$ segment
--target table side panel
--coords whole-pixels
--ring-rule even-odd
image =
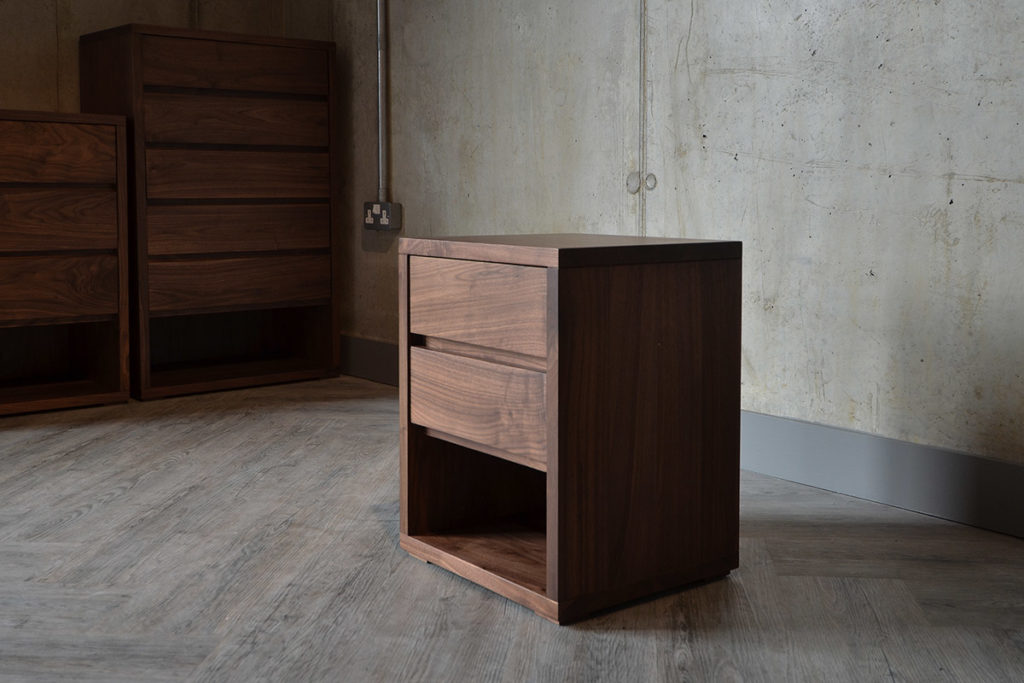
[[[740,260],[729,260],[562,270],[559,284],[560,344],[560,430],[558,448],[558,507],[559,599],[568,603],[582,599],[593,608],[601,607],[601,594],[621,601],[623,586],[642,586],[658,576],[692,576],[693,566],[736,566],[738,535],[739,445],[739,380]]]

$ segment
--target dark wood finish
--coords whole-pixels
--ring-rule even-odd
[[[250,386],[256,378],[261,385],[328,376],[322,360],[329,349],[330,340],[320,336],[294,334],[295,330],[316,328],[326,325],[332,312],[326,305],[225,311],[209,313],[177,314],[151,318],[150,377],[140,397],[146,399],[180,394],[186,388],[189,393]]]
[[[63,249],[104,250],[116,250],[118,246],[118,192],[114,189],[83,187],[0,187],[0,252],[33,251],[47,251],[58,245]]]
[[[145,398],[336,374],[340,363],[339,250],[331,228],[337,196],[332,190],[333,68],[335,47],[330,43],[129,24],[80,38],[82,108],[126,114],[133,124],[132,191],[135,228],[133,256],[133,395]],[[277,309],[274,319],[245,311]],[[215,335],[236,340],[226,346]],[[270,330],[284,319],[284,331]]]
[[[180,149],[148,149],[146,156],[147,191],[149,199],[196,199],[329,198],[329,162],[327,153],[264,151],[235,151]]]
[[[734,259],[682,263],[562,269],[559,284],[560,373],[558,506],[559,602],[569,614],[588,611],[608,594],[627,599],[674,586],[681,576],[693,580],[721,575],[736,567],[738,547],[740,261]]]
[[[410,276],[415,285],[409,293],[409,325],[412,333],[489,347],[543,358],[547,351],[546,269],[500,264],[412,256],[409,263]]]
[[[29,321],[58,319],[69,317],[106,315],[115,316],[118,311],[118,260],[116,254],[86,255],[62,255],[4,257],[0,277],[0,319]]]
[[[290,305],[326,304],[330,297],[330,264],[326,255],[283,255],[161,261],[152,261],[149,265],[149,304],[151,315],[209,310],[227,310],[257,307],[269,308]]]
[[[165,143],[177,143],[304,146],[326,148],[329,144],[329,114],[327,102],[322,100],[271,99],[255,97],[208,95],[201,97],[191,94],[153,92],[144,94],[143,103],[144,133],[148,142]]]
[[[0,111],[0,250],[0,415],[122,401],[128,397],[128,290],[126,238],[125,156],[127,144],[123,117]]]
[[[143,83],[152,86],[171,86],[241,91],[250,91],[321,95],[326,96],[329,91],[329,55],[326,50],[286,46],[280,41],[275,45],[263,45],[221,39],[222,36],[202,37],[197,31],[194,38],[182,38],[152,35],[144,35],[141,40],[142,61],[141,67]]]
[[[115,130],[112,126],[88,123],[65,123],[57,126],[48,121],[31,121],[0,118],[0,139],[4,140],[4,153],[0,158],[0,183],[88,183],[113,185],[116,181],[117,147],[115,143]]]
[[[740,328],[740,244],[574,235],[490,238],[484,244],[491,261],[482,263],[450,256],[465,253],[445,240],[401,240],[401,326],[402,546],[418,557],[445,567],[563,624],[624,602],[726,574],[738,564]],[[439,337],[488,312],[508,318],[499,302],[531,298],[542,311],[545,368],[540,372],[515,365],[522,356],[481,343],[437,341],[417,321]],[[539,272],[542,286],[490,288],[492,273],[515,269]],[[428,290],[431,315],[414,316],[421,284]],[[533,266],[540,260],[562,265],[523,269],[513,259],[517,255]],[[511,495],[533,502],[518,509],[507,501]],[[489,295],[466,305],[467,294],[483,290]],[[507,454],[527,447],[534,461]],[[517,469],[524,473],[544,469],[525,479],[509,476]],[[494,462],[503,462],[500,478],[493,473]],[[538,498],[544,498],[543,516],[536,511]],[[446,314],[445,291],[454,299]],[[488,491],[481,502],[477,485]]]
[[[150,206],[147,213],[149,255],[173,255],[210,253],[297,250],[328,250],[331,244],[329,203],[314,204],[256,205],[237,204],[195,205],[164,205]]]
[[[414,347],[410,352],[409,382],[410,418],[413,423],[499,450],[507,459],[541,470],[546,469],[547,454],[544,385],[544,373]]]

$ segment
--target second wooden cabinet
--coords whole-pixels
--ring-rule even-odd
[[[334,44],[132,25],[83,36],[80,45],[82,111],[127,114],[131,133],[131,196],[136,228],[132,232],[133,395],[144,398],[336,375],[340,350],[337,244],[332,235],[332,96]]]

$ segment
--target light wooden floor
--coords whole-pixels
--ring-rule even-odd
[[[397,545],[397,404],[394,389],[349,378],[0,420],[0,681],[258,681],[1024,681],[1024,541],[753,474],[743,474],[741,568],[726,579],[631,607],[570,627],[558,627],[489,592],[405,555]]]

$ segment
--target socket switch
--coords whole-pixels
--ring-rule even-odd
[[[401,230],[402,208],[400,203],[384,202],[364,202],[364,228],[374,230]]]

